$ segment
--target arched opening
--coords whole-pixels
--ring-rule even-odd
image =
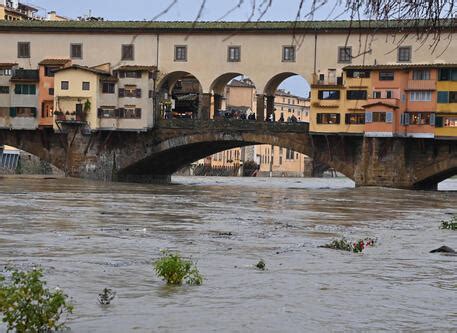
[[[63,176],[64,174],[62,171],[50,163],[30,153],[12,146],[4,145],[0,145],[0,175],[42,175],[47,176],[52,175]]]
[[[158,119],[172,119],[176,118],[193,119],[205,119],[205,112],[207,113],[210,106],[205,94],[203,94],[202,87],[198,79],[190,73],[183,71],[176,71],[168,74],[160,80],[157,87],[158,95],[156,108],[159,112]]]
[[[239,73],[225,73],[214,80],[210,88],[213,95],[213,109],[211,113],[213,119],[222,118],[234,119],[255,120],[260,116],[257,113],[257,90],[254,82],[248,77]]]
[[[415,189],[432,190],[455,191],[457,191],[457,166],[452,168],[450,168],[438,173],[419,182],[415,184]]]
[[[288,122],[305,122],[309,123],[310,111],[310,86],[307,80],[302,76],[296,73],[290,72],[284,72],[273,76],[266,84],[264,92],[267,101],[266,112],[267,119],[271,121]]]

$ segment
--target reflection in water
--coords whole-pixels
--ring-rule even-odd
[[[97,183],[75,180],[1,179],[0,184],[0,256],[4,265],[8,260],[25,269],[37,264],[43,265],[50,286],[60,285],[73,298],[76,310],[70,325],[77,332],[95,331],[100,332],[154,331],[179,332],[233,331],[283,332],[363,330],[452,330],[457,326],[456,293],[456,257],[429,254],[429,250],[445,244],[457,249],[457,232],[438,230],[439,221],[456,212],[457,192],[419,192],[374,188],[354,188],[352,182],[342,179],[259,179],[221,178],[174,178],[175,184],[166,186]],[[155,277],[151,263],[159,257],[161,248],[178,250],[196,260],[205,279],[204,286],[171,288]],[[338,235],[351,239],[377,237],[379,244],[360,255],[317,248]],[[108,308],[98,306],[97,295],[105,286],[118,292],[116,298]],[[450,180],[440,186],[443,190],[457,189],[457,180]],[[264,273],[252,267],[262,258],[268,267]]]

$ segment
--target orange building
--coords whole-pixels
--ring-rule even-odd
[[[71,65],[71,59],[45,59],[39,63],[39,77],[40,79],[38,87],[38,97],[39,113],[40,117],[39,126],[44,127],[53,127],[54,101],[54,71]]]

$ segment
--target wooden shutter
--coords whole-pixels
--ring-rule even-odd
[[[372,123],[373,121],[373,113],[371,112],[366,112],[365,117],[365,123]]]
[[[98,118],[102,118],[103,113],[103,109],[102,108],[98,108],[97,111],[97,116]]]
[[[142,72],[141,71],[137,71],[136,73],[136,77],[138,78],[142,78]]]
[[[443,127],[443,117],[440,117],[436,116],[435,119],[435,127],[439,128]]]
[[[317,123],[320,124],[322,123],[322,115],[324,114],[318,113],[316,119]]]
[[[123,97],[125,97],[125,89],[123,88],[119,88],[118,91],[118,96],[122,98]]]
[[[386,112],[386,123],[392,123],[393,121],[393,112]]]
[[[430,116],[430,124],[431,126],[435,126],[436,120],[436,114],[434,113],[433,112]]]
[[[136,89],[136,96],[137,98],[141,98],[142,94],[141,89]]]
[[[142,112],[141,108],[136,108],[135,111],[135,116],[137,119],[141,119],[141,110]]]
[[[336,123],[339,124],[340,124],[340,120],[341,116],[340,114],[336,114]]]

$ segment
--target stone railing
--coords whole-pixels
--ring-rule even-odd
[[[227,119],[205,120],[183,119],[172,119],[170,120],[161,120],[158,122],[156,127],[160,129],[194,129],[197,131],[205,130],[216,131],[220,130],[221,131],[227,130],[228,131],[247,131],[270,132],[302,133],[309,133],[309,124],[304,122],[262,122],[249,120]]]

